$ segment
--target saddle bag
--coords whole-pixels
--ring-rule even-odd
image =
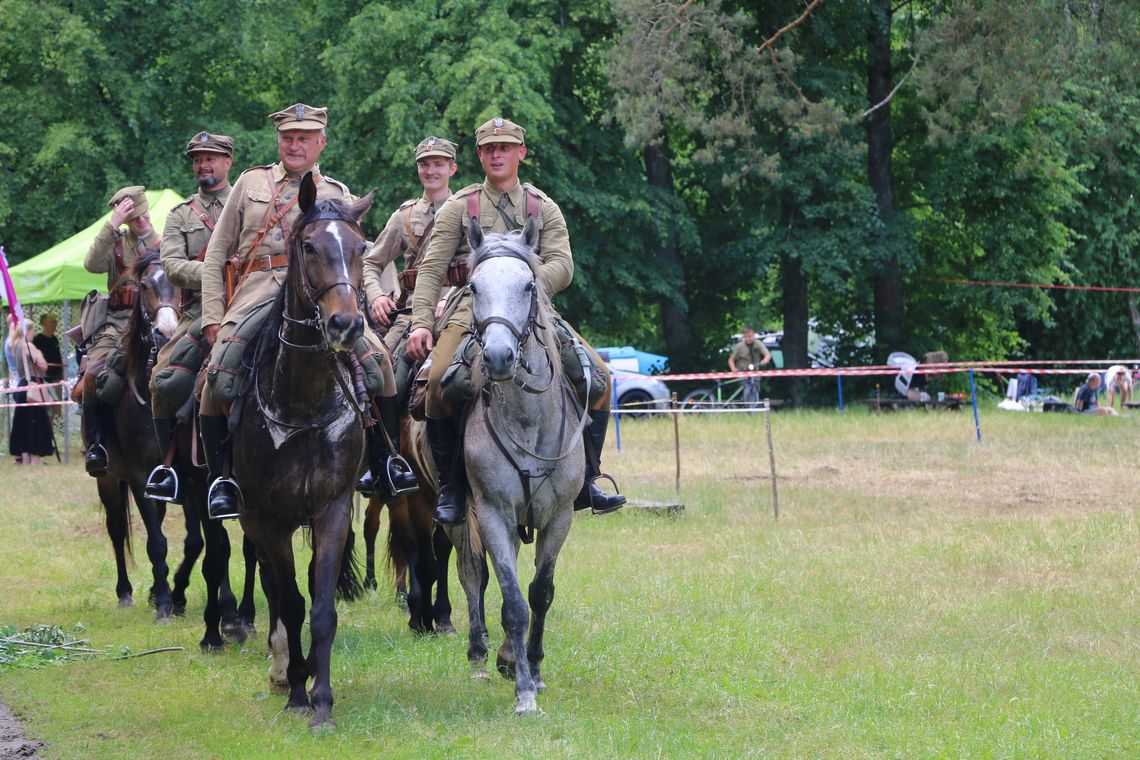
[[[555,318],[553,327],[558,343],[563,372],[572,384],[579,402],[587,409],[592,408],[608,390],[608,377],[604,367],[598,366],[593,360],[592,354],[588,351],[577,349],[580,344],[567,324],[561,318]],[[586,372],[590,373],[591,378],[588,398],[586,398]]]
[[[364,372],[364,384],[369,396],[377,396],[385,390],[385,380],[383,370],[382,357],[377,351],[373,350],[369,342],[363,336],[358,338],[353,347],[353,351]]]
[[[126,384],[124,376],[126,369],[126,356],[120,345],[108,354],[96,373],[96,398],[99,403],[110,405],[116,405],[122,397]]]
[[[473,363],[479,348],[473,334],[468,334],[458,345],[449,365],[440,379],[440,400],[448,407],[454,410],[458,410],[466,406],[475,396],[478,390],[474,382]]]
[[[187,331],[179,340],[171,351],[169,364],[154,376],[155,393],[166,402],[180,408],[193,391],[196,377],[207,355],[205,343],[201,331],[201,318],[191,322]]]
[[[241,393],[247,367],[245,361],[248,347],[269,314],[273,301],[267,301],[256,306],[236,324],[233,333],[223,340],[215,363],[210,364],[207,371],[207,378],[213,398],[220,404],[229,404],[235,401]]]
[[[87,344],[100,328],[107,322],[109,303],[109,296],[101,295],[98,290],[91,290],[84,297],[81,303],[80,327],[81,337],[77,344],[82,345]]]

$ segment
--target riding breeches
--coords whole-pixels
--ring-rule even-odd
[[[432,351],[433,359],[428,374],[428,383],[425,402],[426,417],[437,419],[450,417],[455,411],[442,401],[440,390],[440,382],[464,336],[470,332],[470,328],[461,321],[453,320],[447,324],[436,340]],[[570,326],[566,325],[568,329],[584,348],[594,365],[604,377],[605,386],[604,391],[595,403],[591,405],[591,410],[609,410],[612,386],[609,372],[601,358],[585,340]]]

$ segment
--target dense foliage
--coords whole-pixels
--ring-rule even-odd
[[[192,189],[180,148],[200,128],[236,137],[238,167],[274,159],[273,135],[264,115],[299,100],[331,107],[330,143],[322,167],[357,190],[379,189],[370,227],[417,189],[410,148],[428,132],[461,144],[456,188],[481,178],[470,139],[476,123],[500,113],[525,125],[531,150],[522,174],[560,202],[569,221],[577,266],[575,286],[558,304],[591,338],[670,353],[675,368],[720,364],[717,353],[744,322],[785,331],[790,366],[805,362],[808,326],[839,338],[844,361],[880,360],[887,351],[945,349],[954,359],[1131,356],[1140,343],[1140,309],[1132,294],[1002,288],[946,283],[958,279],[1133,287],[1139,274],[1140,212],[1134,192],[1140,179],[1140,95],[1136,87],[1140,8],[1120,0],[979,3],[968,0],[705,0],[522,0],[225,2],[0,0],[0,96],[8,115],[0,144],[0,240],[17,263],[89,223],[115,188],[130,183]]]

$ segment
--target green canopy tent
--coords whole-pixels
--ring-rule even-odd
[[[88,227],[36,256],[10,268],[16,295],[21,304],[79,301],[92,289],[107,292],[107,274],[91,274],[84,269],[84,259],[99,230],[111,217],[109,210],[105,215]],[[146,191],[152,224],[161,234],[167,216],[171,209],[187,197],[169,189]]]

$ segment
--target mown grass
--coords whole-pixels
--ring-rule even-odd
[[[633,498],[683,501],[684,515],[669,519],[628,509],[607,518],[578,517],[559,565],[556,600],[549,619],[542,717],[521,720],[512,715],[513,685],[471,681],[465,659],[465,606],[452,579],[459,637],[413,638],[387,589],[351,606],[342,604],[333,664],[337,733],[312,737],[307,720],[283,714],[284,697],[267,689],[264,637],[216,656],[198,653],[201,582],[196,578],[189,616],[171,625],[155,625],[147,608],[115,608],[113,563],[90,482],[77,466],[29,469],[0,464],[6,529],[0,539],[0,624],[83,623],[93,647],[143,649],[175,645],[187,650],[115,662],[105,658],[0,674],[0,693],[54,757],[379,757],[1135,757],[1140,751],[1140,629],[1136,580],[1140,575],[1140,540],[1134,496],[1139,435],[1135,420],[983,413],[983,444],[975,441],[972,415],[904,413],[875,417],[852,409],[846,414],[780,411],[773,417],[781,519],[772,519],[763,418],[748,416],[682,419],[682,490],[674,493],[672,423],[666,419],[623,423],[621,453],[609,449],[605,463]],[[143,539],[136,534],[136,598],[147,586]],[[172,559],[180,556],[181,519],[168,517]],[[492,582],[489,626],[497,647],[499,595]],[[524,577],[533,554],[524,548]]]

